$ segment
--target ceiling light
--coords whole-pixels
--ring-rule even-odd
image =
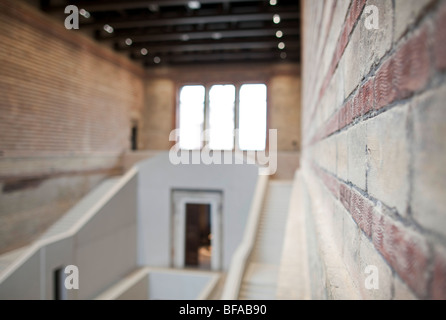
[[[277,0],[270,0],[270,2],[269,2],[271,6],[273,6],[277,4]]]
[[[84,9],[80,9],[79,12],[79,14],[86,18],[90,18],[91,15],[90,14],[88,11]]]
[[[199,1],[189,1],[187,5],[188,5],[189,9],[196,10],[196,9],[200,9],[201,7],[201,5]]]
[[[155,56],[153,60],[155,64],[159,64],[161,62],[161,58],[157,56]]]
[[[125,41],[125,44],[129,46],[132,45],[133,42],[131,38],[127,38]]]
[[[280,30],[279,29],[276,33],[276,37],[278,38],[282,38],[283,36],[283,32]]]
[[[187,41],[191,38],[186,34],[183,34],[182,36],[181,34],[181,40],[183,41]]]
[[[151,12],[158,12],[159,10],[159,6],[156,4],[150,4],[149,3],[148,8]]]
[[[281,50],[283,50],[285,47],[285,43],[283,42],[281,42],[278,44],[278,48]]]
[[[109,26],[111,25],[106,24],[106,26],[105,24],[103,28],[106,32],[110,33],[113,33],[114,31],[113,27]]]
[[[273,21],[275,24],[279,24],[281,20],[280,15],[276,14],[273,16]]]
[[[281,60],[282,59],[286,59],[287,56],[286,52],[281,52],[280,55]]]
[[[142,48],[141,50],[141,54],[145,56],[146,55],[148,54],[148,50],[146,48]]]
[[[220,32],[216,32],[212,34],[212,38],[215,40],[218,40],[222,38],[222,34]]]

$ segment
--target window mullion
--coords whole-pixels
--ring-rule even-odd
[[[203,133],[207,131],[209,129],[210,125],[210,120],[209,116],[210,114],[209,110],[210,106],[210,90],[211,86],[208,84],[206,85],[205,86],[205,97],[204,116],[204,122]],[[209,143],[209,141],[205,141],[208,143]],[[202,148],[204,147],[203,145]]]
[[[241,85],[237,83],[236,85],[235,83],[235,100],[234,119],[235,123],[234,146],[234,150],[232,151],[240,151],[239,148],[238,134],[239,126],[239,105],[240,89]]]

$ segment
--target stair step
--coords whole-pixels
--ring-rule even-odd
[[[271,181],[269,184],[265,201],[262,209],[257,231],[255,244],[247,267],[247,271],[244,277],[240,291],[239,300],[250,300],[275,299],[277,284],[277,273],[281,258],[283,243],[283,237],[288,219],[288,209],[291,193],[292,183],[278,183]]]

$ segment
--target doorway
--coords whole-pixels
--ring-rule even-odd
[[[212,240],[211,225],[211,206],[208,204],[195,204],[187,203],[186,206],[185,245],[185,267],[194,267],[200,269],[206,269],[210,270],[211,255],[212,249],[211,238]]]
[[[179,268],[193,268],[216,271],[221,269],[221,256],[222,252],[221,237],[221,192],[216,192],[173,191],[173,243],[172,250],[174,267]]]

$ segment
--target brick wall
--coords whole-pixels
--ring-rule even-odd
[[[77,30],[67,31],[62,23],[52,19],[20,1],[2,0],[0,6],[0,253],[27,242],[40,233],[102,179],[107,175],[119,172],[121,154],[130,148],[130,134],[131,118],[139,117],[143,103],[143,70],[129,61],[106,48],[98,45]]]
[[[303,167],[307,177],[322,188],[319,200],[323,202],[323,211],[331,220],[334,242],[356,288],[362,298],[381,299],[446,299],[446,141],[446,77],[446,41],[445,37],[446,1],[424,0],[355,0],[351,1],[319,0],[306,0],[303,5],[303,106],[302,110],[303,146]],[[376,265],[380,274],[379,290],[367,290],[364,285],[366,265]],[[372,5],[377,6],[379,15],[379,29],[367,29],[365,22],[371,15],[365,8]]]
[[[300,103],[296,104],[300,99],[300,66],[292,63],[278,63],[280,64],[220,65],[208,65],[204,68],[199,69],[187,66],[181,67],[168,67],[150,70],[147,74],[145,106],[143,118],[143,129],[144,135],[142,145],[143,149],[156,150],[169,150],[172,144],[168,139],[170,132],[176,127],[176,113],[177,93],[181,86],[189,84],[201,84],[207,86],[215,84],[232,84],[239,86],[245,83],[265,83],[268,87],[268,124],[269,128],[278,130],[278,150],[285,152],[295,152],[300,150],[300,128],[296,127],[296,123],[300,123]]]

